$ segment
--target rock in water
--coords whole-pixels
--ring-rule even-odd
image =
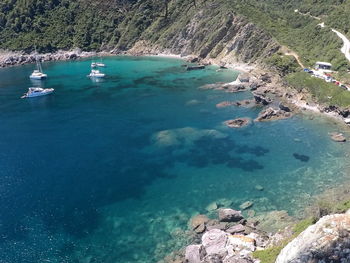
[[[187,246],[186,249],[185,256],[186,262],[191,263],[201,263],[202,258],[205,256],[205,252],[203,246],[201,245],[189,245],[191,246]]]
[[[218,255],[223,256],[227,253],[226,246],[228,238],[226,233],[223,231],[216,229],[212,229],[204,234],[202,237],[202,244],[204,247],[207,254],[208,255],[214,255],[214,254]]]
[[[251,201],[247,201],[243,203],[239,206],[240,209],[245,210],[253,206],[254,203]]]
[[[217,203],[215,202],[213,202],[209,204],[206,208],[207,211],[210,212],[211,212],[217,209],[218,207]]]
[[[228,127],[233,128],[240,128],[246,126],[250,123],[250,119],[248,118],[237,118],[239,119],[229,120],[224,122]]]
[[[346,142],[346,138],[342,135],[344,134],[338,133],[331,133],[331,138],[333,141],[340,142]]]
[[[337,214],[335,215],[329,215],[322,218],[314,225],[310,226],[286,246],[282,250],[277,258],[276,263],[288,263],[311,262],[348,262],[350,257],[350,214]]]
[[[207,216],[203,215],[197,215],[193,217],[192,217],[190,221],[190,226],[192,230],[196,230],[198,228],[202,226],[200,225],[205,225],[209,220],[209,218]]]
[[[260,185],[256,185],[255,188],[255,189],[259,191],[263,191],[264,189],[264,187]]]
[[[296,153],[293,153],[293,157],[296,159],[301,161],[302,162],[308,162],[310,158],[309,156],[304,155]]]
[[[219,209],[218,215],[221,222],[237,222],[244,218],[243,217],[241,213],[241,211],[237,211],[232,209],[222,208],[223,209]]]
[[[254,120],[258,122],[266,121],[270,121],[284,119],[291,117],[293,115],[289,112],[286,112],[282,110],[278,109],[274,109],[271,107],[270,107],[260,112],[259,116]]]

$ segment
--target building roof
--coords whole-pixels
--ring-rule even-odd
[[[316,62],[316,65],[321,65],[332,66],[332,64],[327,62]]]

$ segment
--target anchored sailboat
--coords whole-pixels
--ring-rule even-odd
[[[38,59],[36,55],[36,61],[37,69],[33,71],[33,72],[30,76],[31,79],[40,80],[47,78],[47,74],[44,74],[42,68],[41,63]]]

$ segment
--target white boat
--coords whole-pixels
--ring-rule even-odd
[[[96,62],[98,63],[95,63],[97,67],[105,67],[106,65],[105,64],[101,62]]]
[[[34,70],[32,74],[30,76],[31,79],[39,80],[47,78],[47,74],[43,74],[45,73],[38,71],[40,70]]]
[[[47,74],[44,74],[42,68],[40,61],[39,61],[36,56],[36,59],[37,69],[33,71],[33,72],[30,76],[31,79],[39,80],[47,78]]]
[[[53,88],[45,89],[36,87],[32,87],[30,88],[29,88],[27,93],[26,93],[20,98],[28,98],[41,96],[48,95],[54,92],[54,90]]]
[[[97,63],[93,62],[91,64],[91,68],[93,68],[97,67]]]
[[[99,70],[91,70],[91,72],[88,76],[88,77],[93,78],[101,78],[105,77],[105,74],[100,72]]]

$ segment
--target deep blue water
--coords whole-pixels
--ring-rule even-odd
[[[0,262],[120,262],[156,262],[174,249],[178,249],[186,243],[187,222],[194,213],[204,212],[209,203],[224,198],[231,201],[234,209],[247,200],[254,201],[253,209],[257,214],[275,210],[285,210],[294,215],[309,201],[310,197],[344,180],[348,155],[347,146],[330,142],[328,133],[339,128],[325,119],[296,116],[287,120],[264,123],[254,123],[249,127],[237,130],[227,128],[221,122],[238,117],[256,117],[261,109],[232,107],[217,109],[215,105],[221,101],[251,98],[251,93],[230,94],[219,91],[197,89],[204,84],[234,81],[238,72],[210,67],[205,70],[187,72],[181,66],[184,62],[178,59],[147,57],[110,57],[103,60],[108,66],[104,71],[107,75],[106,79],[96,83],[87,78],[92,60],[49,63],[44,64],[44,70],[50,77],[41,83],[32,83],[28,77],[35,65],[0,69]],[[55,88],[55,93],[49,96],[22,100],[18,98],[31,86],[39,84],[46,88]],[[264,187],[264,191],[257,191],[254,187],[259,184]],[[294,156],[305,155],[304,162]]]

